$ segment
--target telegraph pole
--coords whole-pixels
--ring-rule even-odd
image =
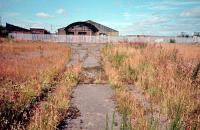
[[[53,27],[51,23],[51,34],[53,31]]]
[[[2,26],[2,17],[0,15],[0,26]]]

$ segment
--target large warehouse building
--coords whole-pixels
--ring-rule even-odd
[[[95,36],[99,35],[114,36],[118,36],[119,34],[119,32],[106,26],[100,24],[90,20],[82,22],[76,22],[71,24],[66,27],[65,27],[58,29],[58,35],[91,35],[89,36],[93,35]]]

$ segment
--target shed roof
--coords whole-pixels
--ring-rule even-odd
[[[7,23],[6,24],[6,29],[9,31],[19,31],[30,32],[30,30],[17,26]]]
[[[73,26],[83,24],[81,25],[86,25],[87,26],[92,28],[90,29],[94,29],[95,33],[96,31],[107,32],[118,32],[118,31],[104,25],[98,23],[91,20],[89,20],[85,21],[75,22],[71,24],[66,27],[60,28],[57,30],[66,30]]]
[[[66,27],[65,28],[66,31],[71,27],[78,25],[81,25],[89,27],[92,31],[96,32],[100,30],[97,28],[97,27],[90,23],[84,22],[75,22],[71,24]]]
[[[98,23],[91,20],[87,20],[89,21],[84,21],[91,24],[95,26],[100,30],[104,32],[118,32],[118,31],[104,25]]]

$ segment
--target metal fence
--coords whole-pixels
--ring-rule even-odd
[[[146,37],[130,36],[93,36],[75,35],[61,35],[43,34],[24,34],[10,33],[9,36],[17,40],[23,40],[42,41],[56,42],[67,43],[110,43],[129,42],[136,42],[155,43],[200,43],[200,37],[187,37],[189,38],[181,37],[170,37],[150,36]]]

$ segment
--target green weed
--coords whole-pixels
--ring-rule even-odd
[[[122,114],[122,117],[121,126],[120,130],[132,130],[133,128],[132,127],[131,120],[129,116],[130,116],[130,112],[126,109],[125,108]]]
[[[126,55],[122,54],[121,54],[117,51],[115,55],[111,57],[111,62],[113,62],[113,66],[116,68],[118,68],[122,65],[126,58]]]
[[[179,130],[183,129],[182,114],[183,116],[183,108],[181,102],[178,102],[180,103],[176,106],[175,107],[176,114],[174,119],[173,120],[170,125],[170,129],[168,130]]]
[[[125,66],[122,71],[122,72],[128,80],[137,81],[138,77],[138,73],[137,69],[134,69],[130,64],[126,66]]]

